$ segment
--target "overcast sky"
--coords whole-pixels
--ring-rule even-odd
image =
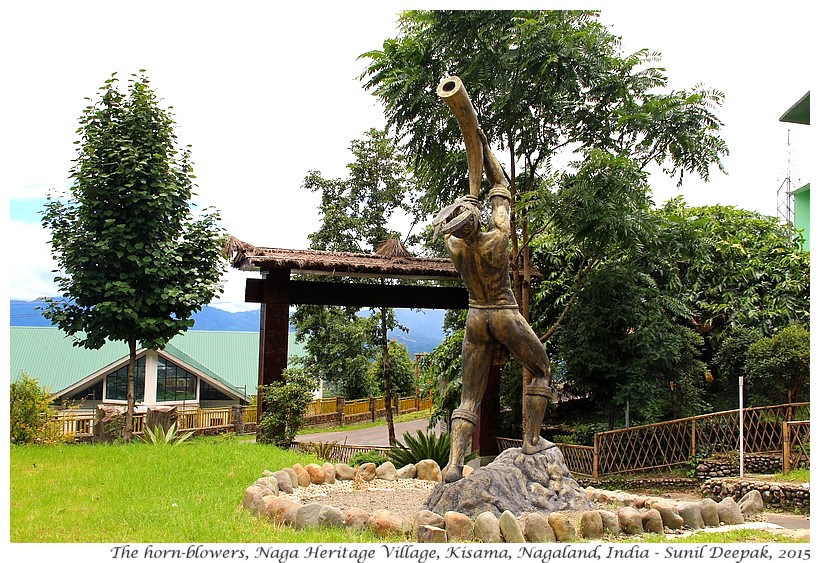
[[[78,120],[87,101],[115,70],[125,84],[130,74],[144,68],[158,96],[172,106],[181,142],[191,144],[200,203],[218,208],[228,233],[256,245],[305,249],[308,233],[316,229],[318,196],[299,188],[309,170],[318,170],[327,178],[343,176],[350,158],[349,143],[370,128],[384,123],[381,107],[356,78],[365,64],[356,57],[395,35],[395,12],[406,7],[445,7],[444,3],[354,2],[337,3],[304,1],[299,3],[179,1],[103,2],[75,1],[18,2],[6,7],[0,42],[4,55],[3,122],[3,191],[9,196],[11,219],[6,275],[11,299],[32,299],[54,293],[47,233],[40,227],[37,211],[49,189],[67,189]],[[681,189],[659,174],[653,175],[653,193],[656,204],[680,194],[692,205],[722,203],[776,215],[776,194],[790,167],[786,136],[791,135],[791,176],[797,187],[809,181],[809,127],[779,123],[778,118],[811,87],[807,67],[814,65],[811,22],[803,2],[781,2],[761,10],[746,4],[695,1],[670,11],[656,3],[628,2],[601,11],[601,21],[623,38],[625,53],[644,48],[660,52],[672,89],[690,88],[700,82],[726,93],[725,104],[718,112],[731,155],[724,161],[728,176],[714,170],[709,185],[690,175]],[[245,273],[231,271],[222,303],[242,303]],[[570,4],[541,3],[538,7],[566,7]]]

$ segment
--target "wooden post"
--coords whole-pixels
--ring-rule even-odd
[[[600,444],[600,435],[596,432],[593,436],[593,453],[592,474],[592,478],[596,480],[599,478]]]
[[[783,441],[782,445],[783,453],[782,470],[784,475],[788,474],[790,470],[790,430],[788,422],[782,422],[782,433]]]
[[[336,397],[336,411],[338,420],[338,424],[340,425],[344,424],[345,420],[345,402],[346,402],[344,397]]]
[[[696,419],[693,418],[691,422],[691,434],[690,453],[690,457],[694,459],[697,454],[697,426]]]
[[[473,431],[472,443],[473,450],[478,450],[480,456],[495,455],[499,453],[497,442],[500,426],[500,365],[492,365],[489,370],[487,384],[478,412],[479,420]]]
[[[288,350],[289,302],[288,284],[290,276],[290,270],[273,270],[265,273],[264,282],[264,295],[262,301],[260,316],[260,355],[258,383],[260,386],[283,380],[283,371],[287,368]],[[260,393],[257,399],[257,420],[261,422],[265,407],[264,402]]]

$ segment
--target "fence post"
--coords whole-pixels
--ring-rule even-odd
[[[592,478],[596,480],[599,478],[599,469],[600,437],[599,433],[595,433],[593,436],[593,453],[592,474]]]
[[[376,408],[377,400],[375,397],[370,397],[370,402],[369,406],[371,415],[371,421],[375,421],[377,418]]]
[[[245,426],[244,422],[245,418],[245,413],[247,409],[247,405],[235,404],[231,406],[232,412],[232,421],[235,433],[239,434],[245,432]]]
[[[783,421],[782,426],[782,430],[783,442],[782,447],[783,453],[782,470],[784,475],[788,474],[790,467],[790,430],[788,422]]]
[[[338,424],[340,425],[344,424],[345,408],[345,404],[346,402],[344,397],[336,397],[336,412],[338,420]]]
[[[691,435],[690,454],[690,458],[694,459],[697,454],[697,424],[696,419],[693,418],[691,422]]]

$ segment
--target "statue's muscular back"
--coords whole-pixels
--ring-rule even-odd
[[[496,227],[487,232],[478,232],[465,240],[452,235],[447,235],[445,241],[449,254],[465,285],[469,295],[471,306],[504,306],[517,305],[510,285],[509,270],[509,238],[508,229]]]

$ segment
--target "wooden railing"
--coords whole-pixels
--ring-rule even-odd
[[[369,398],[361,399],[345,401],[345,416],[352,416],[366,413],[370,411],[370,404],[371,402]]]
[[[356,445],[352,445],[332,443],[332,444],[308,442],[293,442],[290,446],[290,450],[319,455],[329,462],[338,463],[349,463],[352,457],[359,453],[370,452],[376,452],[385,456],[391,448],[384,446]]]
[[[195,430],[211,428],[228,427],[233,426],[233,410],[231,406],[201,409],[203,408],[178,410],[177,415],[178,430]],[[89,438],[93,435],[95,413],[87,411],[60,411],[49,420],[50,431],[80,439]],[[133,433],[140,434],[144,432],[146,413],[135,413],[133,417]],[[255,422],[255,411],[252,407],[245,410],[245,423]],[[248,420],[251,416],[254,420]]]
[[[232,407],[222,407],[202,409],[202,408],[178,410],[177,415],[178,430],[187,430],[205,428],[210,428],[224,426],[232,426],[233,422]]]
[[[670,468],[688,463],[699,453],[719,453],[739,450],[740,437],[739,410],[733,410],[664,422],[596,433],[593,446],[558,445],[571,472],[595,478],[602,475]],[[744,451],[748,453],[762,453],[781,452],[786,447],[801,453],[794,463],[808,463],[808,455],[802,456],[808,449],[810,403],[795,403],[744,409]],[[520,440],[498,438],[500,449],[522,444]],[[804,419],[798,423],[793,419]]]

